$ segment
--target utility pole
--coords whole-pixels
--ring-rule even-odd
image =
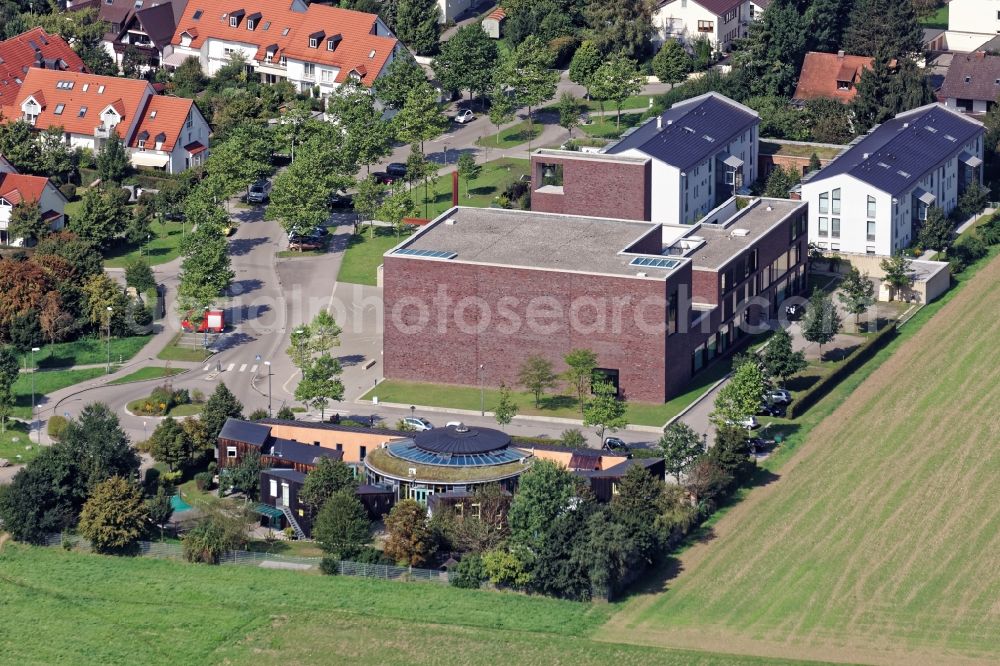
[[[36,347],[31,347],[31,407],[32,427],[34,427],[36,422],[35,401],[35,380],[34,376],[35,370],[34,354],[40,351],[40,348]],[[37,439],[38,444],[40,445],[40,423],[39,425]],[[29,441],[30,439],[30,428],[29,430]]]
[[[108,317],[107,326],[107,363],[106,374],[111,374],[111,318],[113,310],[111,306],[107,306],[107,319]]]
[[[479,368],[481,396],[481,416],[485,416],[484,384],[484,375],[485,365],[480,363]]]
[[[272,374],[271,369],[271,361],[265,361],[264,364],[267,368],[268,382],[268,417],[270,418],[272,415],[272,403],[271,382],[271,378]]]

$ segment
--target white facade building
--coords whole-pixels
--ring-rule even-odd
[[[1000,32],[1000,0],[951,0],[948,4],[948,30],[963,33],[980,33],[994,36]]]
[[[696,40],[705,37],[717,52],[728,51],[733,41],[747,36],[747,28],[751,18],[751,2],[747,0],[665,0],[656,7],[653,13],[653,25],[656,30],[660,42],[672,39],[678,40],[689,46]]]
[[[64,209],[67,201],[52,182],[46,177],[19,174],[14,166],[0,155],[0,245],[22,246],[25,239],[11,236],[8,230],[9,223],[14,210],[18,206],[30,202],[37,202],[43,219],[49,223],[49,227],[53,232],[63,228],[65,224]]]
[[[672,224],[692,224],[737,192],[752,183],[757,177],[758,132],[759,116],[755,111],[717,93],[711,92],[676,104],[660,116],[649,121],[604,151],[611,154],[652,158],[651,220]]]
[[[956,205],[959,197],[973,179],[982,182],[983,128],[981,123],[939,104],[931,104],[901,114],[874,129],[828,165],[801,184],[802,198],[809,203],[809,241],[825,251],[890,256],[911,245],[930,207],[939,207],[948,215]]]

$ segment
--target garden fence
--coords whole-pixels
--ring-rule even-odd
[[[338,573],[342,575],[393,580],[438,582],[447,584],[449,580],[447,572],[430,569],[361,563],[349,561],[338,561],[337,566]],[[307,570],[318,569],[322,560],[318,557],[301,557],[250,551],[239,550],[226,552],[220,559],[219,565],[264,566],[265,562],[274,567]],[[182,547],[179,543],[139,541],[138,556],[178,560],[184,560]],[[49,547],[59,547],[68,544],[75,550],[83,552],[93,552],[89,541],[76,535],[49,534],[46,538],[45,545]]]

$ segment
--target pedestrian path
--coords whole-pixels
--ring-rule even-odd
[[[222,372],[233,372],[242,373],[246,372],[256,376],[259,368],[259,364],[250,364],[246,363],[240,364],[237,368],[237,364],[233,362],[226,364],[219,362],[214,363],[206,363],[202,369],[202,372],[210,373],[204,379],[214,379]]]

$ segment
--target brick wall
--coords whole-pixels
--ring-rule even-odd
[[[643,164],[632,164],[596,159],[588,159],[581,153],[579,157],[562,158],[545,155],[532,155],[532,210],[542,212],[642,220],[650,220],[651,165],[648,161]],[[545,164],[563,165],[563,180],[562,193],[547,191],[537,191],[542,184],[542,172]]]

